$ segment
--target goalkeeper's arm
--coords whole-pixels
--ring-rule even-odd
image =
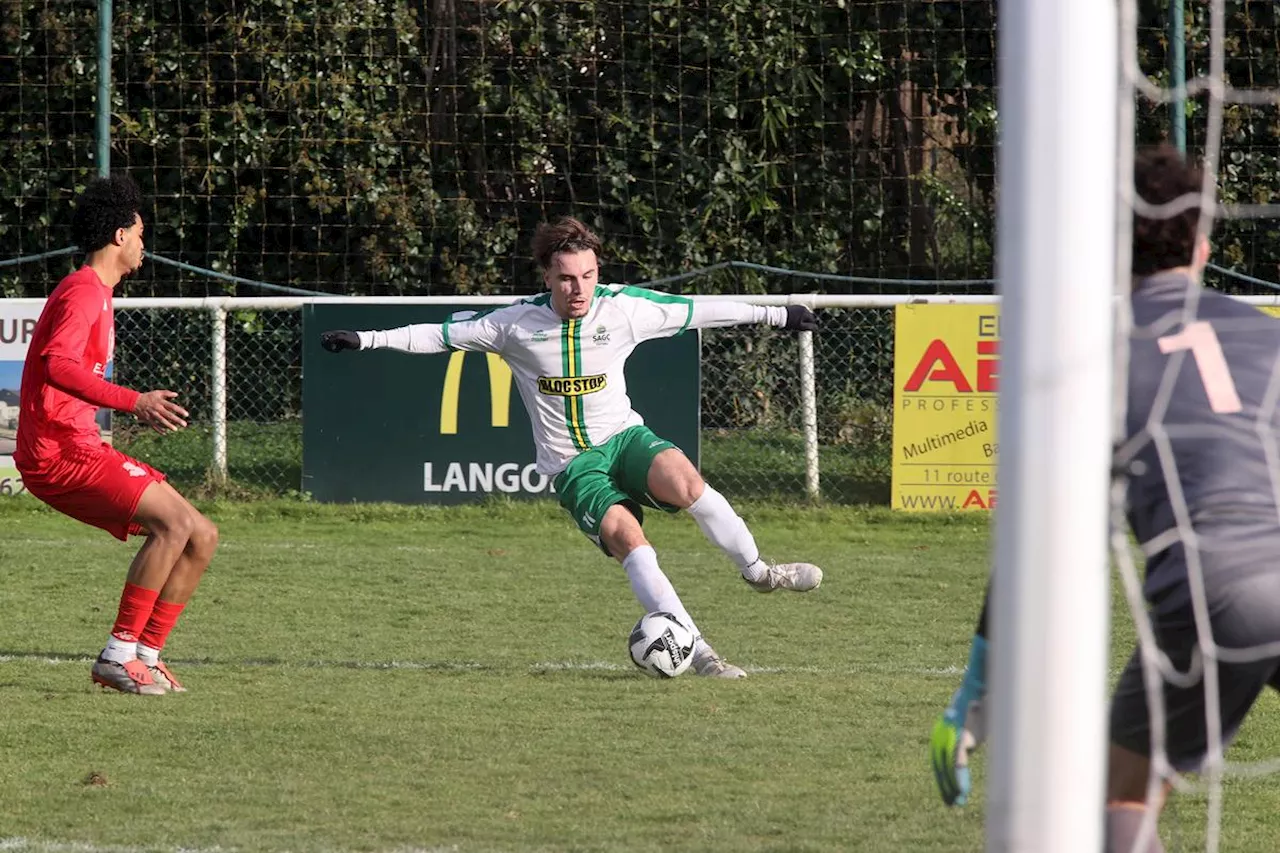
[[[990,590],[988,586],[979,620],[971,645],[968,665],[961,684],[934,725],[930,740],[930,760],[943,802],[951,807],[966,804],[971,785],[968,757],[985,739],[984,701],[986,692],[987,619]]]

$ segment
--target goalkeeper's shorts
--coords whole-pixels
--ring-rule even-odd
[[[1239,650],[1280,642],[1280,572],[1253,573],[1225,583],[1217,577],[1206,592],[1214,643],[1222,649]],[[1181,773],[1198,771],[1207,751],[1206,696],[1203,674],[1188,686],[1175,686],[1164,680],[1162,692],[1166,724],[1166,750],[1171,764]],[[1280,654],[1243,662],[1219,661],[1216,698],[1219,703],[1223,745],[1230,744],[1262,690],[1269,686],[1280,691]],[[1118,682],[1111,706],[1110,739],[1117,745],[1143,755],[1152,753],[1150,714],[1139,651],[1135,650]],[[1181,674],[1202,666],[1193,614],[1189,603],[1175,611],[1150,613],[1158,644]]]

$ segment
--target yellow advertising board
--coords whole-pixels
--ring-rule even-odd
[[[997,305],[947,304],[907,304],[895,308],[894,406],[892,480],[892,507],[912,511],[991,510],[997,503],[996,485],[999,342],[999,313]]]

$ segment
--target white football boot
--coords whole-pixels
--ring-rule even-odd
[[[777,589],[785,589],[800,592],[804,592],[816,589],[821,583],[824,574],[819,567],[810,563],[797,562],[769,565],[765,577],[759,581],[752,581],[744,578],[747,584],[759,592],[767,593]]]
[[[694,655],[691,667],[696,675],[701,676],[728,679],[737,679],[746,677],[747,673],[739,667],[731,664],[718,655],[712,647],[704,641],[700,641]]]

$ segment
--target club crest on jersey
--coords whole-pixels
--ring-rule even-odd
[[[544,342],[548,340],[548,334],[545,330],[539,329],[531,333],[530,340],[533,342]]]
[[[598,346],[603,346],[608,344],[610,339],[610,334],[605,326],[601,325],[596,328],[591,340]]]
[[[596,375],[577,377],[539,377],[537,382],[539,393],[550,396],[573,397],[595,393],[603,389],[607,384],[607,377],[601,374]]]

